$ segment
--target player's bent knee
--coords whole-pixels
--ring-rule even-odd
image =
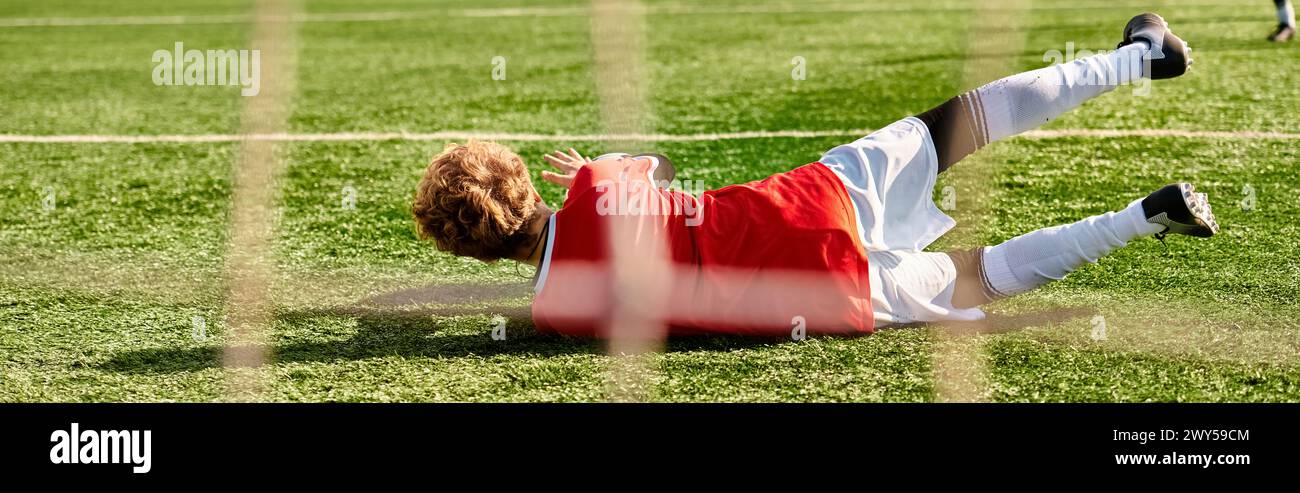
[[[930,133],[936,151],[938,164],[938,173],[944,172],[954,164],[982,147],[981,140],[977,139],[975,118],[964,99],[973,97],[968,93],[953,98],[930,110],[915,116],[925,124]]]
[[[953,308],[961,309],[974,308],[994,300],[994,298],[988,295],[982,275],[982,266],[983,248],[973,248],[965,250],[958,250],[946,252],[954,264],[957,273],[952,300]]]

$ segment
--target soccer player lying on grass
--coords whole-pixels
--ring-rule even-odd
[[[896,323],[981,320],[980,305],[1038,288],[1143,236],[1173,233],[1209,238],[1218,229],[1205,196],[1185,183],[1168,185],[1116,211],[1018,236],[998,245],[943,253],[923,250],[956,224],[931,201],[937,175],[986,144],[1033,129],[1094,97],[1141,78],[1164,79],[1182,75],[1190,63],[1189,50],[1158,15],[1145,14],[1130,20],[1117,51],[1007,77],[960,95],[923,114],[898,121],[859,140],[830,150],[819,161],[761,180],[705,192],[698,198],[654,185],[658,158],[618,155],[591,161],[572,151],[546,156],[559,172],[543,172],[542,179],[569,189],[562,209],[553,212],[533,188],[524,161],[502,145],[480,142],[450,146],[434,158],[419,186],[412,209],[422,238],[432,238],[441,250],[489,261],[506,258],[538,266],[532,313],[538,331],[607,337],[616,307],[649,313],[672,333],[788,334],[793,324],[805,323],[808,333],[865,333]],[[624,291],[615,281],[615,257],[632,261],[653,256],[657,247],[666,260],[653,275],[640,277],[645,293]],[[621,228],[632,241],[621,241],[610,231]]]

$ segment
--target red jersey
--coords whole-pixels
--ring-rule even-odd
[[[857,217],[841,181],[821,163],[813,163],[757,181],[704,192],[700,197],[656,187],[649,177],[651,160],[599,160],[580,169],[561,208],[550,220],[531,313],[539,331],[582,336],[607,336],[620,310],[641,311],[674,334],[722,333],[726,334],[787,335],[800,328],[810,333],[871,333],[874,324],[870,302],[868,261],[857,232]],[[641,257],[658,251],[663,259],[645,272],[635,272]],[[633,286],[619,286],[615,275],[635,281]],[[623,262],[624,274],[615,274],[614,259]]]

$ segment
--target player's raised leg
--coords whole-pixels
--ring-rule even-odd
[[[979,249],[950,253],[958,272],[952,303],[955,308],[969,308],[997,299],[1023,293],[1060,279],[1081,266],[1093,262],[1139,237],[1172,233],[1208,238],[1219,230],[1205,193],[1195,193],[1191,184],[1181,183],[1164,187],[1142,199],[1134,201],[1122,210],[1098,215],[1070,224],[1037,230],[1008,240],[998,245]]]
[[[1274,0],[1277,11],[1277,16],[1279,24],[1275,31],[1268,39],[1274,42],[1283,42],[1291,40],[1294,37],[1296,28],[1295,11],[1293,6],[1290,0]]]
[[[1191,61],[1190,50],[1183,40],[1172,34],[1165,20],[1156,14],[1148,13],[1133,17],[1126,26],[1123,38],[1116,51],[1088,57],[1007,77],[962,94],[918,116],[929,128],[935,145],[939,164],[938,171],[942,172],[961,159],[990,143],[1036,128],[1089,100],[1125,84],[1132,83],[1142,78],[1165,79],[1183,75]]]

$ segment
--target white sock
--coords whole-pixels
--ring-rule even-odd
[[[1150,50],[1147,43],[1139,41],[1111,52],[1096,55],[1011,76],[992,82],[965,95],[964,101],[973,106],[971,113],[982,117],[983,125],[978,125],[977,147],[1036,128],[1091,99],[1114,89],[1118,86],[1135,82],[1142,77],[1142,57]]]
[[[1279,23],[1295,28],[1296,25],[1294,8],[1289,0],[1285,0],[1278,4],[1277,16],[1278,15]]]
[[[1140,199],[1132,202],[1123,210],[1095,216],[1070,224],[1041,229],[1011,239],[998,245],[984,248],[983,262],[985,281],[992,294],[1010,296],[1032,290],[1052,281],[1062,279],[1070,272],[1087,263],[1092,263],[1135,238],[1154,234],[1164,229],[1163,225],[1148,223]]]

